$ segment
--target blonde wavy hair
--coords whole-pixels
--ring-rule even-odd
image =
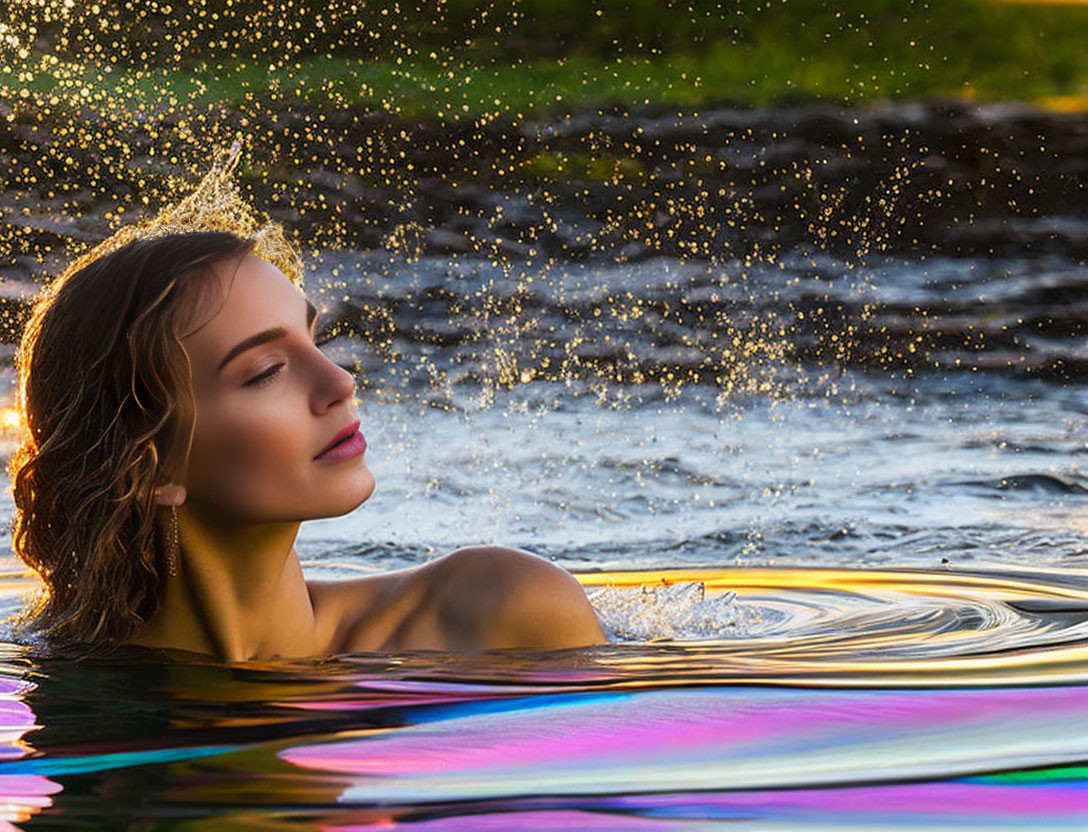
[[[256,238],[225,231],[195,231],[135,240],[62,276],[44,289],[32,309],[16,357],[19,380],[17,405],[25,428],[22,443],[8,463],[16,511],[12,531],[14,552],[41,580],[20,613],[9,619],[17,636],[36,632],[54,653],[101,654],[119,645],[156,612],[163,598],[167,565],[166,526],[153,501],[155,488],[173,473],[181,471],[189,450],[195,414],[188,356],[181,340],[215,287],[218,264],[240,260],[256,245]]]

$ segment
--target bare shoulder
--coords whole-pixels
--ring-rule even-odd
[[[345,652],[383,649],[385,642],[397,631],[417,600],[421,566],[417,566],[352,579],[320,580],[307,581],[317,627],[330,652]]]
[[[379,651],[424,649],[469,651],[510,648],[550,650],[588,646],[608,642],[580,582],[570,573],[542,557],[524,551],[495,546],[463,547],[426,563],[410,568],[348,580],[308,581],[317,625],[327,652]]]
[[[542,557],[525,551],[496,546],[474,546],[456,550],[428,564],[427,580],[435,582],[440,589],[434,596],[436,614],[454,646],[461,649],[490,649],[513,648],[550,650],[580,647],[606,643],[606,638],[581,584],[570,572]]]

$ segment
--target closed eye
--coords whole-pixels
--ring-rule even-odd
[[[256,376],[244,382],[246,386],[257,387],[272,381],[285,364],[281,362],[273,366]],[[314,333],[313,340],[315,346],[320,347],[336,337],[335,328],[331,327]],[[309,301],[307,303],[309,322],[311,327],[316,323],[317,311]]]
[[[251,386],[260,386],[271,381],[284,365],[282,362],[271,367],[267,370],[252,378],[246,381],[244,385]]]

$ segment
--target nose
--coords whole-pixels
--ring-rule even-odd
[[[320,413],[343,401],[352,399],[356,389],[356,384],[352,374],[335,363],[322,352],[317,349],[319,373],[314,391],[315,399],[315,409]]]

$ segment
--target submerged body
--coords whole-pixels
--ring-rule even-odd
[[[227,661],[262,660],[347,653],[424,650],[468,652],[503,649],[553,650],[579,648],[608,642],[581,585],[574,576],[543,558],[520,550],[497,547],[464,547],[422,565],[349,580],[304,581],[294,549],[286,560],[273,614],[248,615],[227,592],[208,593],[174,578],[161,611],[126,644],[221,657]]]
[[[250,253],[239,262],[215,315],[183,340],[191,361],[198,416],[185,472],[161,488],[162,503],[180,506],[179,535],[184,554],[178,575],[168,577],[161,609],[127,642],[218,655],[229,661],[321,655],[368,650],[532,648],[555,649],[605,642],[605,637],[576,578],[535,554],[499,547],[467,547],[415,568],[345,581],[306,583],[294,546],[301,519],[341,515],[368,500],[375,487],[354,407],[355,380],[315,345],[317,311],[276,267]]]
[[[135,241],[56,282],[36,306],[20,346],[21,388],[28,433],[13,461],[17,518],[12,549],[44,579],[37,620],[53,646],[88,650],[131,644],[237,661],[382,650],[564,649],[607,641],[577,578],[542,557],[497,546],[467,547],[417,567],[346,581],[306,581],[294,546],[301,522],[351,513],[370,498],[375,488],[355,407],[356,379],[321,351],[316,334],[318,310],[279,268],[252,251],[254,241],[225,232],[195,232]]]

